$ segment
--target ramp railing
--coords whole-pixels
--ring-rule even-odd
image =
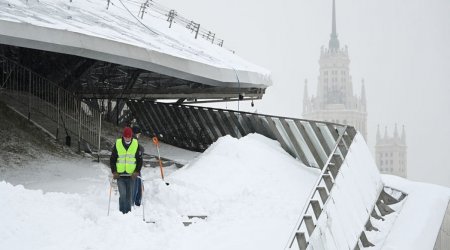
[[[73,137],[78,143],[78,151],[83,147],[97,147],[100,152],[101,118],[101,113],[97,110],[93,109],[79,99],[72,93],[62,88],[27,68],[20,65],[5,57],[0,54],[0,88],[6,102],[10,102],[15,109],[20,113],[43,128],[57,140],[64,139],[66,144],[70,146]]]
[[[345,126],[344,133],[340,134],[328,158],[323,167],[320,175],[309,196],[308,201],[305,205],[287,243],[286,249],[298,249],[302,250],[307,249],[311,237],[316,227],[317,222],[323,211],[325,205],[329,199],[331,191],[336,181],[336,178],[347,154],[352,141],[356,134],[355,127]],[[296,241],[297,246],[293,248]],[[343,139],[347,136],[347,140]]]
[[[161,103],[146,101],[129,101],[127,105],[133,113],[144,133],[151,136],[156,135],[162,141],[175,146],[196,151],[202,151],[222,136],[229,135],[239,138],[251,133],[258,133],[278,141],[285,150],[308,166],[322,168],[325,164],[340,135],[344,134],[344,139],[351,143],[350,136],[345,132],[347,128],[343,125],[319,121],[314,121],[244,112],[195,106]]]

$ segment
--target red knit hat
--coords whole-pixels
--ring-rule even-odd
[[[132,137],[133,133],[132,129],[129,127],[125,127],[123,131],[123,136],[124,138],[128,138]]]

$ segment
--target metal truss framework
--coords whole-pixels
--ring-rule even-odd
[[[113,100],[119,104],[113,107],[120,110],[107,110],[113,115],[120,114],[124,106],[124,101],[145,99],[147,100],[172,99],[187,103],[247,100],[260,99],[265,92],[265,88],[236,88],[212,86],[173,77],[149,71],[111,63],[77,56],[52,52],[5,45],[0,45],[0,54],[16,62],[65,89],[74,93],[79,98],[86,101],[103,99]],[[93,101],[90,103],[98,107],[99,106]]]

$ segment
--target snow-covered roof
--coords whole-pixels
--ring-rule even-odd
[[[251,87],[266,88],[272,84],[270,72],[263,68],[246,61],[228,50],[218,46],[204,39],[194,39],[194,35],[187,28],[176,25],[168,28],[167,16],[157,13],[146,14],[143,19],[136,17],[140,6],[135,1],[127,0],[112,0],[107,10],[107,1],[89,0],[79,0],[75,1],[63,0],[9,0],[0,2],[0,43],[16,46],[49,51],[80,56],[147,70],[174,77],[213,86],[234,87]]]

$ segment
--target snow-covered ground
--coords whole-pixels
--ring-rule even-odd
[[[238,140],[229,136],[222,137],[202,154],[186,151],[162,144],[161,151],[162,155],[178,157],[178,161],[188,163],[180,170],[173,165],[164,169],[169,187],[162,182],[158,168],[145,167],[142,174],[145,181],[144,205],[123,216],[118,210],[118,194],[113,190],[110,215],[107,215],[110,186],[110,170],[108,166],[95,162],[93,158],[79,156],[57,145],[43,133],[0,103],[0,135],[3,139],[0,149],[0,249],[187,249],[283,249],[318,176],[320,171],[305,166],[285,152],[277,142],[257,134],[251,134]],[[385,222],[371,221],[381,232],[368,233],[369,240],[376,244],[375,249],[432,249],[450,198],[450,189],[430,184],[412,182],[395,176],[380,176],[384,185],[400,191],[408,195],[401,203],[392,206],[397,212],[385,217]],[[366,200],[374,198],[373,187],[378,187],[380,178],[372,165],[373,161],[362,138],[359,134],[347,156],[335,190],[331,193],[333,207],[327,214],[328,219],[320,231],[328,233],[334,230],[326,224],[349,229],[332,243],[332,237],[325,237],[327,246],[332,246],[338,241],[344,245],[361,231],[366,218],[358,215],[369,213]],[[148,153],[156,154],[154,145],[147,139],[141,140]],[[188,215],[206,215],[206,219],[188,219]],[[157,223],[144,223],[143,211],[147,220]],[[182,222],[193,222],[186,228]]]
[[[6,171],[0,184],[0,222],[0,249],[207,249],[279,249],[283,247],[291,229],[318,175],[317,170],[303,166],[283,150],[277,142],[256,134],[252,134],[238,140],[228,136],[221,138],[204,153],[182,168],[167,176],[166,181],[171,184],[167,187],[160,179],[157,169],[145,168],[142,175],[145,180],[144,206],[146,218],[157,223],[143,223],[142,218],[142,207],[136,208],[130,214],[122,215],[118,210],[118,195],[113,193],[111,204],[111,214],[107,216],[109,184],[109,167],[84,159],[43,159],[27,166],[11,167]],[[207,215],[208,219],[187,219],[187,215]],[[192,225],[185,227],[182,221],[193,221]]]

